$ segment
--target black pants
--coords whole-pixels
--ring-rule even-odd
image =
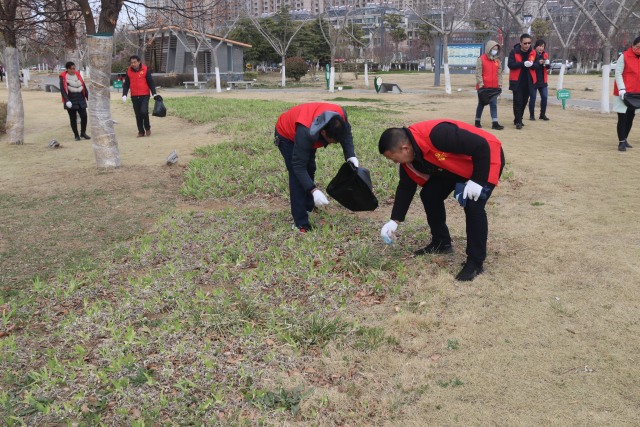
[[[513,104],[514,124],[522,123],[524,113],[528,103],[529,97],[529,87],[527,86],[523,88],[521,87],[513,91]]]
[[[86,108],[81,108],[77,110],[73,109],[67,109],[69,116],[70,120],[70,124],[73,132],[76,137],[81,136],[78,132],[77,125],[77,115],[79,115],[81,119],[81,134],[85,134],[87,126],[87,117]]]
[[[635,108],[627,108],[627,113],[618,113],[617,132],[618,137],[618,141],[626,140],[629,134],[632,127],[633,122],[635,115]]]
[[[131,98],[136,118],[136,122],[139,133],[143,133],[147,130],[150,130],[149,109],[149,104],[150,96],[132,96]]]

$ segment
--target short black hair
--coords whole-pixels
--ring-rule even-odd
[[[133,60],[131,59],[135,59],[139,62],[141,62],[141,58],[137,55],[132,55],[131,57],[130,55],[129,61]]]
[[[329,120],[327,124],[322,130],[325,130],[327,138],[333,139],[339,142],[344,142],[346,133],[345,126],[343,119],[339,116],[334,116]]]
[[[636,45],[636,44],[640,43],[640,36],[639,36],[635,38],[632,45]]]
[[[539,39],[535,41],[534,48],[536,48],[540,46],[546,46],[546,44],[544,40],[543,39]]]
[[[65,64],[65,69],[67,69],[67,70],[76,65],[75,64],[75,63],[70,61]]]
[[[520,37],[520,42],[524,41],[522,40],[526,38],[527,38],[531,39],[531,35],[527,33],[523,33]]]
[[[399,150],[403,143],[405,143],[408,139],[405,129],[401,128],[387,128],[382,134],[379,140],[378,146],[380,155],[388,151],[394,152]]]

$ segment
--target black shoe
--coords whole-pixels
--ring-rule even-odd
[[[418,250],[414,251],[414,255],[421,256],[427,254],[444,254],[451,253],[454,251],[451,243],[446,243],[432,242],[425,247]]]
[[[301,233],[304,233],[312,231],[313,227],[309,224],[308,224],[301,226],[297,226],[293,225],[291,229],[296,230]]]
[[[478,128],[482,128],[481,123],[479,120],[475,120],[475,127]]]
[[[627,141],[625,138],[624,143],[626,148],[633,148]]]
[[[620,141],[618,147],[618,151],[625,152],[627,147],[626,146],[625,141]]]
[[[539,118],[544,121],[548,121],[550,120],[546,115],[542,114]]]
[[[536,119],[534,115],[531,115],[529,119],[531,121],[535,121]]]
[[[80,141],[81,140],[80,136],[76,135],[75,137],[75,141]]]
[[[523,125],[522,123],[516,123],[516,129],[520,130],[521,128],[522,130]]]
[[[493,122],[492,127],[492,129],[499,130],[503,130],[504,128],[505,127],[501,125],[497,122]]]
[[[475,277],[483,272],[483,267],[478,265],[474,262],[470,260],[467,260],[462,269],[457,275],[455,279],[459,281],[472,281]]]
[[[86,140],[90,140],[92,138],[85,133],[82,133],[81,136],[83,138]]]

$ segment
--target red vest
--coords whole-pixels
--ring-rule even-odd
[[[67,75],[67,71],[65,71],[60,74],[61,79],[62,77],[63,86],[64,90],[68,97]],[[87,96],[86,87],[81,75],[80,72],[76,72],[76,74],[78,78],[82,85],[82,93],[86,100]],[[65,100],[63,96],[62,97],[62,102],[64,105],[65,101]]]
[[[640,58],[634,53],[630,47],[623,53],[624,65],[622,76],[625,86],[626,92],[632,93],[636,93],[640,92]],[[614,89],[613,94],[618,97],[619,94],[619,90],[615,81],[614,82]]]
[[[482,76],[483,84],[485,88],[499,88],[499,70],[500,64],[499,60],[495,59],[493,60],[488,58],[486,53],[480,56],[482,63]],[[476,91],[479,87],[476,84]]]
[[[436,166],[468,179],[473,174],[473,164],[471,156],[438,151],[433,145],[430,139],[431,130],[437,125],[441,123],[451,123],[462,129],[478,135],[487,140],[490,150],[490,166],[488,182],[497,186],[502,165],[501,154],[501,143],[494,135],[490,133],[463,122],[452,120],[429,120],[412,125],[408,128],[422,152],[423,158],[428,162]],[[411,179],[422,187],[426,182],[425,178],[419,176],[406,165],[402,165]]]
[[[292,108],[280,115],[276,124],[276,130],[278,134],[291,141],[294,141],[296,130],[296,126],[299,124],[309,128],[316,117],[327,111],[332,111],[338,113],[346,121],[343,110],[339,105],[327,103],[319,103],[311,103],[301,104]],[[313,146],[317,148],[322,146],[321,141],[316,141]]]
[[[516,68],[514,69],[510,69],[509,78],[510,81],[518,81],[521,69],[522,68]],[[523,55],[523,53],[520,48],[517,48],[515,53],[514,54],[514,58],[516,62],[521,62],[524,60]]]
[[[532,68],[531,66],[530,71],[533,80],[533,84],[535,85],[537,81],[537,71]],[[529,56],[529,61],[533,62],[536,60],[537,54],[536,50],[534,49],[533,49]],[[547,68],[543,66],[543,83],[547,83],[548,76],[548,72]],[[542,56],[544,60],[548,60],[549,56],[547,52],[543,52]]]
[[[131,96],[150,96],[150,89],[146,80],[147,76],[147,65],[141,65],[140,69],[136,72],[130,66],[127,70],[127,75],[129,79]]]

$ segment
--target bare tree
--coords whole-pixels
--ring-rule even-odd
[[[602,89],[601,96],[601,113],[610,113],[609,97],[610,95],[609,88],[609,78],[611,58],[612,41],[631,14],[640,6],[640,0],[619,0],[612,2],[601,0],[594,1],[588,0],[572,0],[575,5],[592,25],[603,45]]]
[[[329,11],[334,7],[334,3],[327,1],[325,4],[324,13],[318,17],[319,21],[319,25],[323,36],[330,49],[330,63],[329,86],[329,92],[335,92],[335,65],[336,53],[339,46],[343,44],[344,40],[348,36],[346,32],[348,20],[351,9],[344,9],[339,12],[345,12],[332,25],[328,19],[327,20]]]

